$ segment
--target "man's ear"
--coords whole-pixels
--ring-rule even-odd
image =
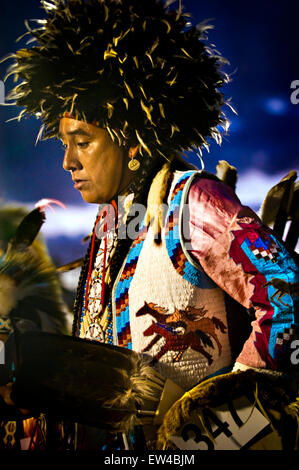
[[[135,158],[137,154],[139,146],[140,145],[136,145],[138,146],[132,147],[129,148],[129,152],[128,154],[130,158]]]

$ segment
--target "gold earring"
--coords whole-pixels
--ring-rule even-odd
[[[128,164],[128,168],[132,171],[137,171],[140,167],[140,161],[135,158],[137,153],[138,147],[138,146],[134,148],[130,148],[129,152],[129,156],[130,160]]]

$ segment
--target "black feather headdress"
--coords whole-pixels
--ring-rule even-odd
[[[27,23],[29,42],[35,46],[23,48],[8,57],[15,60],[8,70],[6,77],[13,75],[16,81],[22,80],[9,94],[7,99],[24,108],[18,116],[31,115],[40,118],[43,122],[38,138],[45,139],[57,136],[59,120],[64,113],[69,113],[77,119],[96,124],[108,130],[113,140],[120,142],[126,140],[139,146],[140,152],[145,151],[148,155],[159,154],[164,156],[195,148],[209,147],[206,138],[213,138],[220,144],[222,137],[219,126],[227,130],[229,123],[222,109],[224,105],[231,106],[219,90],[230,78],[221,69],[226,60],[207,43],[206,31],[211,27],[204,23],[193,27],[189,20],[190,15],[169,7],[170,1],[164,4],[157,0],[51,0],[40,2],[47,14],[47,19],[35,20],[39,26],[33,30]]]

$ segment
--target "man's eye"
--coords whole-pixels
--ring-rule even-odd
[[[78,142],[77,145],[79,148],[87,148],[89,144],[89,142]]]

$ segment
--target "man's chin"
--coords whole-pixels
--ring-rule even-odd
[[[94,198],[84,197],[82,195],[83,200],[87,203],[92,204],[103,204],[104,202],[98,200],[92,199]]]
[[[94,204],[105,204],[107,201],[107,199],[102,196],[102,197],[99,195],[98,194],[96,195],[88,191],[82,191],[84,190],[80,191],[82,199],[87,203]]]

